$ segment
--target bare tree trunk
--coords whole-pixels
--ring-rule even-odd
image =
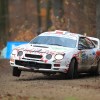
[[[100,40],[100,0],[97,0],[97,11],[96,15],[97,13],[96,17],[97,15],[96,19],[97,17],[96,22],[97,20],[96,24],[97,25],[96,29],[97,27],[96,32],[97,30],[96,34],[97,32],[97,36]]]
[[[4,0],[0,0],[0,38],[1,36],[0,41],[2,42],[6,45],[7,38],[8,24],[8,0],[4,1],[6,0],[2,1]],[[6,36],[5,37],[5,35],[6,35]]]

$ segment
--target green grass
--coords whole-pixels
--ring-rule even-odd
[[[80,100],[74,97],[68,97],[63,100]]]

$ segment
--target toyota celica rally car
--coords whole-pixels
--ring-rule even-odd
[[[42,73],[46,75],[56,74],[57,73],[61,73],[65,74],[68,78],[72,79],[77,77],[78,73],[82,73],[87,72],[94,73],[99,76],[100,72],[100,48],[97,48],[97,47],[93,41],[87,37],[79,34],[72,33],[65,31],[55,30],[57,31],[45,32],[39,35],[28,43],[28,44],[21,45],[13,49],[10,60],[10,64],[13,68],[13,76],[15,76],[19,77],[21,73],[21,71],[25,71],[38,72]]]

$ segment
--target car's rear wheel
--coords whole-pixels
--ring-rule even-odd
[[[13,76],[19,77],[21,74],[21,70],[18,69],[18,67],[13,67],[13,74],[12,72]]]
[[[70,63],[69,68],[67,74],[67,78],[69,79],[73,79],[78,77],[77,67],[78,65],[75,59],[72,59]]]
[[[99,60],[97,65],[96,74],[96,75],[100,75],[100,60]]]

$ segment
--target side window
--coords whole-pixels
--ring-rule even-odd
[[[88,43],[88,44],[90,48],[90,49],[95,48],[95,46],[92,41],[87,38],[85,38],[87,43]]]
[[[77,48],[82,49],[90,49],[90,46],[87,42],[85,37],[80,37],[79,40],[79,42],[78,46],[80,46]]]

